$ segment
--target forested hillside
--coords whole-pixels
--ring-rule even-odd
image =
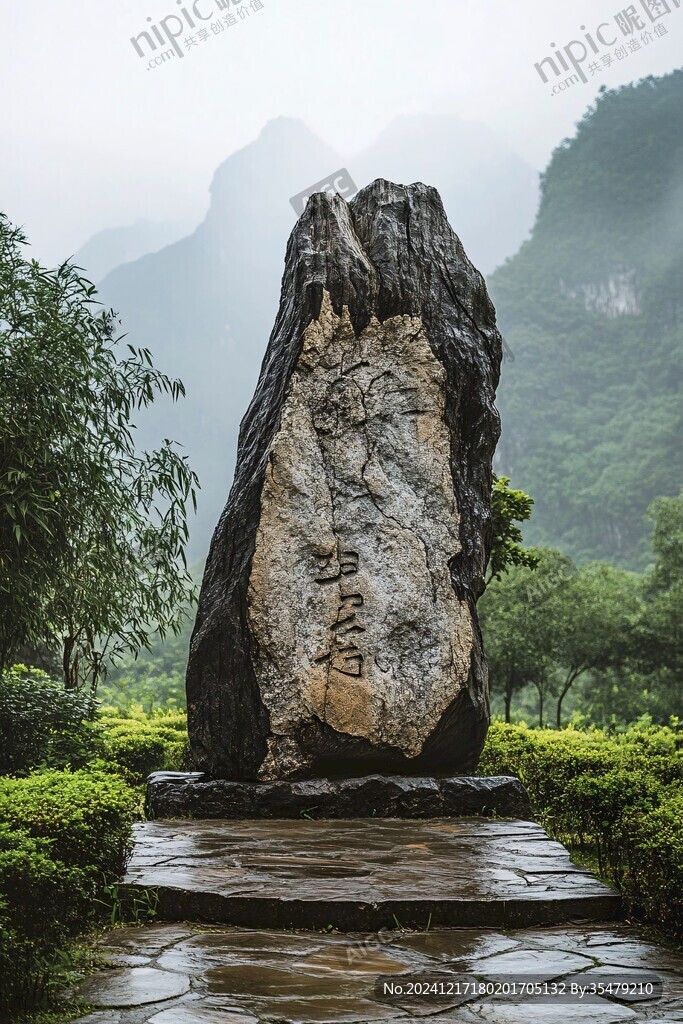
[[[683,71],[658,79],[651,79],[602,94],[580,123],[575,137],[558,147],[543,178],[541,206],[531,239],[489,281],[501,328],[515,359],[506,363],[497,400],[504,422],[497,467],[535,497],[535,512],[525,537],[530,542],[558,547],[579,560],[599,558],[638,568],[648,560],[646,509],[655,496],[677,494],[683,478],[682,412],[683,270]]]

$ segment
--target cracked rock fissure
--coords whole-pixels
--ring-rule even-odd
[[[491,463],[500,428],[494,401],[501,359],[501,340],[485,285],[450,227],[437,191],[421,184],[403,187],[378,179],[348,204],[338,196],[313,195],[289,240],[279,311],[253,399],[241,426],[234,484],[209,550],[186,677],[190,736],[197,766],[215,777],[266,780],[390,771],[448,773],[472,771],[476,765],[488,725],[487,675],[476,612],[491,544]]]

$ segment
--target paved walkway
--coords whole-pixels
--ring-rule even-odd
[[[509,932],[458,929],[411,933],[398,931],[369,934],[336,934],[215,929],[185,924],[159,924],[146,927],[116,929],[104,937],[101,945],[111,958],[112,967],[84,981],[77,993],[100,1009],[80,1019],[80,1024],[290,1024],[388,1022],[415,1024],[426,1017],[451,1024],[538,1024],[645,1022],[683,1022],[683,958],[640,939],[635,931],[621,925],[579,925]],[[532,997],[509,1002],[487,1001],[472,996],[462,1005],[452,996],[439,1002],[432,996],[415,999],[391,996],[375,987],[378,976],[397,984],[400,976],[453,982],[453,974],[483,980],[508,976],[580,983],[587,975],[620,981],[656,974],[663,982],[664,996],[659,1001],[639,1002],[600,998],[585,1004],[542,1003]]]
[[[564,846],[551,840],[538,824],[526,821],[470,817],[421,820],[386,819],[207,821],[153,821],[137,826],[135,851],[125,879],[127,884],[159,893],[159,916],[166,920],[189,919],[249,927],[322,929],[330,925],[344,931],[401,927],[521,927],[580,919],[609,920],[619,915],[619,899],[613,891],[571,860]]]

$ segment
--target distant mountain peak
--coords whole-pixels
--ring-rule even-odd
[[[266,123],[256,138],[231,154],[217,168],[210,189],[213,203],[230,203],[235,197],[235,188],[239,188],[242,201],[251,204],[268,201],[270,197],[279,196],[278,201],[287,204],[290,196],[296,194],[342,165],[343,160],[333,149],[319,139],[302,119],[289,117],[278,117]]]
[[[313,139],[317,138],[302,118],[292,117],[282,115],[269,120],[263,127],[257,137],[257,140],[269,140],[272,138],[278,140],[285,138],[291,138],[295,133]]]

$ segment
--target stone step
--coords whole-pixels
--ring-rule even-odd
[[[157,902],[157,913],[160,920],[196,920],[250,927],[362,930],[403,927],[422,929],[453,926],[514,928],[581,920],[612,920],[620,915],[620,899],[614,891],[572,862],[564,846],[551,840],[541,826],[528,821],[472,818],[418,820],[168,820],[147,822],[137,826],[135,850],[124,880],[124,892]]]

